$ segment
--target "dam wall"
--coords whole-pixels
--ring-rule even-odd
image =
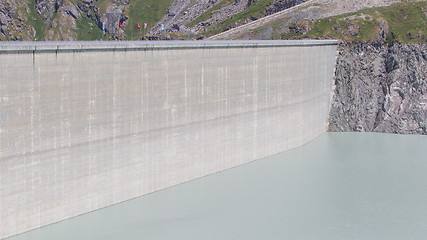
[[[0,43],[0,239],[76,216],[162,189],[303,145],[326,131],[327,127],[337,41],[192,41],[188,42],[94,42]]]

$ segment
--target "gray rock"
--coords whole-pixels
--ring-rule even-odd
[[[78,8],[85,14],[93,21],[94,21],[99,28],[102,28],[102,23],[100,20],[100,13],[99,8],[91,4],[94,1],[83,1],[83,3],[77,3]]]
[[[93,3],[97,1],[98,0],[84,0],[83,3],[88,5]]]
[[[75,19],[76,19],[81,16],[80,15],[80,14],[76,7],[76,6],[72,5],[74,4],[69,3],[67,4],[63,6],[62,5],[62,10],[66,12],[67,14],[71,16]]]
[[[8,25],[8,19],[7,17],[4,13],[0,12],[0,26],[4,25]]]
[[[0,27],[0,32],[4,35],[8,35],[9,32],[8,31],[7,27],[4,25]]]
[[[52,20],[53,16],[56,11],[56,0],[35,0],[36,7],[39,14],[42,15],[42,16],[45,21],[46,19],[48,23],[47,24]]]
[[[115,33],[117,28],[118,28],[119,22],[121,18],[122,14],[124,10],[124,5],[121,5],[109,4],[106,9],[106,11],[103,15],[100,20],[102,22],[101,25],[100,23],[102,29],[102,24],[103,23],[105,23],[105,28],[108,33],[113,34]]]
[[[308,1],[306,0],[280,0],[276,1],[268,7],[266,9],[266,14],[264,15],[270,15],[277,12],[284,10],[302,3]],[[248,3],[249,5],[249,2]]]
[[[399,66],[399,65],[397,61],[394,57],[393,55],[389,55],[386,59],[385,61],[386,67],[386,72],[389,73],[394,70],[400,67]]]
[[[396,44],[391,46],[375,43],[370,44],[341,44],[337,60],[335,76],[335,86],[333,99],[331,105],[329,124],[329,131],[368,131],[407,134],[427,134],[426,128],[427,124],[427,61],[423,56],[427,50],[427,46],[423,44]]]
[[[130,2],[130,0],[115,0],[114,2],[117,4],[124,5],[128,5]]]
[[[377,77],[381,76],[381,75],[384,71],[384,59],[383,59],[379,56],[372,61],[370,66],[373,76],[377,76]]]

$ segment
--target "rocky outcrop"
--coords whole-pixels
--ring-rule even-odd
[[[78,8],[101,29],[105,26],[105,30],[116,38],[115,35],[119,26],[119,23],[122,18],[127,18],[123,16],[124,9],[130,2],[130,0],[124,0],[106,1],[105,3],[106,5],[105,12],[101,12],[101,11],[94,3],[99,0],[86,0],[81,3],[77,4]]]
[[[0,5],[0,34],[4,36],[8,36],[9,34],[8,27],[13,21],[13,17],[12,17],[16,12],[17,11],[16,7],[12,4],[10,4],[8,0]]]
[[[35,40],[36,32],[33,26],[27,24],[28,20],[28,14],[32,9],[28,5],[26,1],[12,0],[2,0],[0,3],[0,40],[14,40],[12,41],[21,40],[27,40],[25,41]]]
[[[150,29],[150,34],[157,34],[161,33],[162,28],[160,27],[163,25],[165,29],[164,30],[168,32],[178,32],[183,31],[191,33],[196,33],[196,30],[189,29],[186,25],[194,20],[202,14],[217,4],[221,2],[220,0],[200,0],[196,1],[192,0],[174,0],[171,5],[167,11],[167,14],[163,16],[161,20],[154,26]]]
[[[93,21],[98,27],[102,28],[102,24],[100,20],[100,16],[101,14],[99,8],[97,7],[93,4],[96,0],[87,0],[89,1],[84,1],[81,3],[77,3],[77,5],[80,11],[81,11],[88,16],[87,17]]]
[[[357,11],[366,8],[386,6],[397,2],[401,2],[403,0],[322,0],[308,0],[303,3],[299,4],[290,12],[286,9],[275,14],[272,14],[263,18],[221,33],[210,37],[207,39],[214,40],[241,39],[275,39],[274,35],[279,36],[289,33],[289,26],[302,20],[314,20],[343,14]],[[265,27],[275,25],[274,29],[272,32]],[[276,0],[271,6],[266,8],[268,9],[280,0]],[[263,28],[267,29],[270,34],[266,34]],[[423,1],[421,0],[413,0],[416,1]]]
[[[237,14],[251,7],[256,1],[252,0],[235,0],[231,1],[209,0],[200,0],[196,1],[192,0],[174,0],[171,5],[167,13],[150,31],[151,34],[157,34],[161,33],[161,25],[163,24],[167,32],[184,32],[192,34],[201,33],[205,32],[209,27],[221,23],[227,19],[231,19]],[[308,0],[273,0],[270,5],[265,8],[264,16],[286,9],[307,1]],[[257,20],[257,17],[250,16],[227,27],[227,29],[242,25],[252,21]],[[198,23],[194,26],[188,28],[188,24],[195,20],[200,16],[207,11],[211,11],[208,18]]]
[[[270,15],[275,13],[292,7],[307,1],[308,0],[279,0],[275,2],[266,9],[266,15]]]
[[[45,40],[66,41],[71,41],[77,39],[77,33],[73,30],[77,29],[77,25],[76,21],[80,16],[81,18],[81,14],[78,10],[75,5],[70,2],[63,2],[61,0],[59,5],[58,3],[55,15],[56,15],[51,24],[52,28],[48,29],[47,34],[46,32]],[[52,30],[56,28],[56,31]]]
[[[341,44],[337,62],[335,75],[334,94],[331,106],[329,131],[365,131],[408,134],[426,134],[427,120],[427,44],[396,44],[388,45],[380,42],[368,44]]]
[[[117,34],[119,20],[128,18],[123,13],[130,0],[103,0],[101,5],[106,7],[101,11],[99,7],[99,0],[33,0],[29,1],[7,0],[0,1],[0,2],[0,40],[77,40],[77,32],[79,28],[77,23],[93,25],[94,23],[100,30],[105,25],[106,32],[112,36],[112,39],[124,39],[123,33]],[[92,21],[87,21],[86,15]],[[38,26],[37,31],[33,26]]]
[[[101,30],[104,23],[106,31],[113,35],[113,34],[117,33],[116,32],[117,27],[118,29],[119,23],[125,8],[125,4],[129,4],[129,1],[126,3],[121,2],[117,3],[107,3],[107,5],[105,13],[101,16],[100,21],[100,26]]]
[[[42,17],[43,15],[43,21],[44,19],[46,24],[51,22],[56,11],[62,4],[62,0],[35,0],[36,7],[38,12]]]

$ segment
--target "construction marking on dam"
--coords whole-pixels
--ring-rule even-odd
[[[205,41],[169,42],[48,42],[0,43],[0,239],[8,237],[83,214],[227,169],[298,147],[326,132],[336,54],[337,40],[307,40],[301,41]]]

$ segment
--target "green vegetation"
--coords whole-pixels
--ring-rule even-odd
[[[207,20],[210,18],[211,18],[213,12],[216,11],[222,7],[227,5],[233,3],[233,0],[222,0],[222,1],[212,7],[208,10],[202,14],[197,18],[188,24],[186,25],[191,28],[195,26],[199,23]]]
[[[271,40],[275,39],[279,39],[281,38],[281,34],[280,33],[284,27],[284,22],[288,21],[291,17],[285,17],[278,21],[274,21],[266,24],[253,30],[252,34],[253,36],[257,36],[261,39],[271,39]],[[237,39],[241,38],[244,34],[243,33],[241,37],[240,35]]]
[[[383,14],[390,26],[391,31],[397,36],[397,40],[401,42],[412,42],[416,41],[416,37],[419,33],[426,34],[427,32],[427,18],[424,13],[427,7],[427,1],[415,3],[401,3],[392,5],[390,8],[385,8]]]
[[[211,36],[227,30],[233,26],[239,25],[245,21],[246,20],[252,17],[257,18],[263,17],[264,16],[266,7],[270,5],[275,1],[273,0],[254,0],[251,6],[241,12],[236,14],[230,18],[227,19],[211,27],[207,30],[206,36]]]
[[[76,20],[77,25],[78,29],[76,30],[77,34],[77,39],[80,40],[86,40],[88,41],[93,40],[108,39],[108,36],[103,36],[102,28],[101,30],[94,22],[89,19],[86,15],[82,14],[81,17]]]
[[[279,39],[281,38],[281,34],[280,33],[285,26],[284,26],[283,22],[284,20],[286,22],[290,20],[290,17],[287,16],[287,17],[282,18],[282,21],[275,21],[271,23],[273,28],[273,31],[271,37],[272,41],[274,39]]]
[[[425,35],[427,31],[427,18],[424,13],[427,7],[427,1],[421,2],[404,2],[396,3],[386,7],[381,7],[365,9],[355,12],[312,21],[306,20],[291,24],[289,28],[290,32],[282,35],[282,38],[287,39],[314,38],[312,39],[325,38],[335,38],[350,42],[370,41],[384,39],[389,43],[394,42],[411,43],[426,42]]]
[[[35,5],[35,1],[33,0],[25,0],[27,1],[30,12],[28,14],[26,24],[30,26],[33,26],[36,32],[36,37],[32,40],[41,41],[44,39],[44,38],[46,30],[46,26],[44,26],[42,17],[38,14]]]
[[[289,16],[259,27],[251,32],[243,33],[242,36],[250,36],[263,39],[297,39],[306,38],[319,39],[332,38],[350,42],[363,42],[379,40],[391,43],[395,42],[412,43],[426,42],[425,35],[427,31],[427,1],[409,1],[405,2],[399,2],[386,7],[372,8],[317,20],[304,20],[294,23],[289,23]],[[144,30],[144,23],[149,23],[149,28],[153,27],[166,13],[173,0],[131,0],[129,5],[125,5],[125,11],[123,15],[128,17],[124,24],[124,35],[116,36],[120,38],[124,36],[126,40],[142,39],[149,29]],[[57,24],[62,15],[54,16],[53,21],[55,27],[49,26],[50,22],[45,21],[37,12],[34,0],[22,0],[26,4],[17,6],[18,11],[14,18],[24,19],[23,29],[11,27],[7,28],[15,39],[34,40],[42,40],[48,35],[57,39],[59,34],[66,34],[74,25]],[[263,17],[265,13],[265,9],[276,0],[253,0],[251,5],[241,12],[234,15],[227,19],[207,27],[206,32],[200,32],[194,35],[183,33],[177,33],[164,35],[165,38],[180,39],[200,38],[214,35],[247,22],[251,19]],[[104,36],[100,27],[83,12],[76,21],[77,27],[75,31],[78,40],[97,40],[102,39],[107,40],[113,38],[108,33]],[[234,0],[221,0],[194,20],[186,25],[191,28],[209,19],[224,7],[234,3]],[[92,3],[97,7],[88,9],[92,15],[99,17],[106,11],[108,4],[117,4],[110,0],[100,0]],[[312,7],[321,5],[316,3],[298,8],[296,12]],[[76,5],[84,0],[66,0]],[[141,25],[141,29],[137,29],[137,23]],[[33,33],[33,27],[35,31],[35,37]]]
[[[140,39],[144,33],[144,23],[149,23],[149,27],[153,26],[168,12],[166,12],[170,5],[173,0],[135,0],[131,1],[128,7],[125,12],[129,17],[125,30],[126,38],[130,40]],[[137,23],[139,23],[142,29],[137,29]]]
[[[105,0],[103,1],[98,1],[94,2],[94,5],[99,8],[100,13],[105,13],[106,11],[107,5],[107,1]]]
[[[317,6],[321,6],[323,4],[318,3],[315,3],[307,5],[303,7],[301,7],[299,8],[294,11],[295,13],[298,12],[299,12],[308,8]]]
[[[167,40],[167,38],[171,39],[180,40],[190,40],[193,35],[189,35],[185,33],[179,32],[172,32],[164,34],[164,36]]]

